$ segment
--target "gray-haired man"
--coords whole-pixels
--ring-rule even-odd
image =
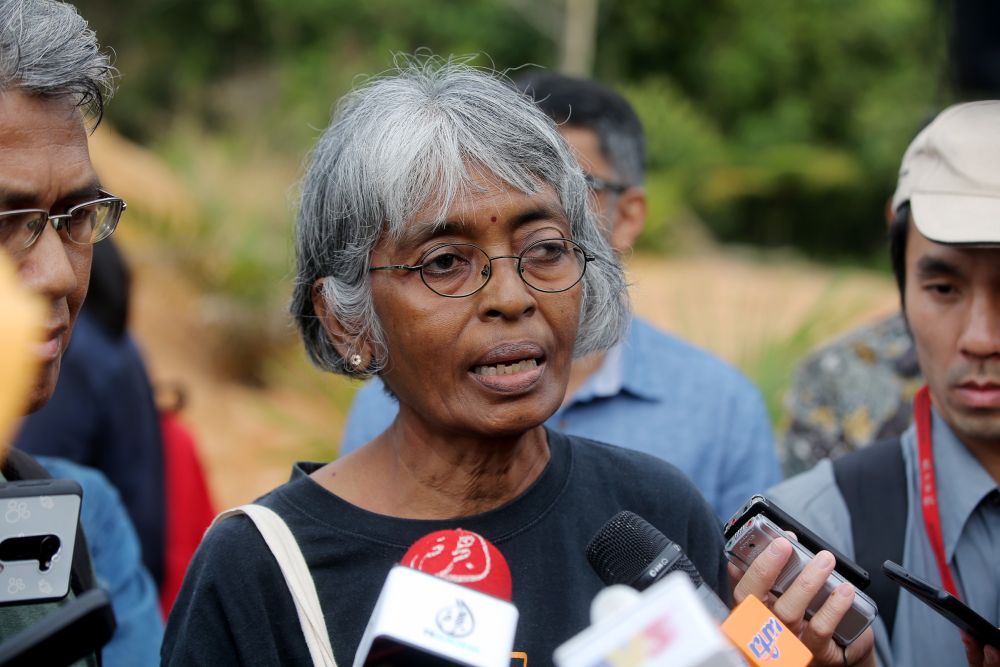
[[[111,93],[114,71],[106,54],[101,53],[93,32],[71,6],[50,0],[0,0],[0,251],[9,254],[21,282],[44,301],[47,307],[42,340],[33,350],[39,370],[29,394],[27,412],[36,410],[50,399],[58,379],[60,364],[89,284],[92,244],[113,233],[125,204],[103,189],[89,157],[86,116],[100,120],[105,98]],[[137,539],[116,493],[97,472],[57,460],[58,474],[74,477],[84,489],[82,524],[90,528],[89,541],[99,584],[108,588],[120,624],[104,664],[154,664],[162,630],[151,580],[139,562]],[[0,641],[36,622],[53,611],[51,603],[0,607]],[[11,449],[3,463],[2,480],[31,479],[46,475],[46,471],[27,455]],[[74,590],[78,593],[89,586],[90,564],[86,561],[81,568],[74,567]],[[94,665],[97,656],[91,655],[80,662]]]

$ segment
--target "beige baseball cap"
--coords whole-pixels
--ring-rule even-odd
[[[897,187],[892,202],[893,211],[908,200],[914,225],[927,238],[938,243],[985,245],[1000,244],[1000,101],[982,101],[952,106],[943,111],[913,140],[903,157]]]

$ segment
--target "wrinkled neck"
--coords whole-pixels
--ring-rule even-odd
[[[536,427],[526,432],[507,437],[481,438],[447,434],[437,437],[414,430],[398,419],[373,445],[377,448],[380,466],[386,473],[386,482],[390,483],[387,497],[392,499],[387,513],[408,518],[439,519],[473,515],[494,509],[515,499],[534,483],[543,472],[550,456],[547,438],[543,426]]]

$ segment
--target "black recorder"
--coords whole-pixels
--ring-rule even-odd
[[[869,573],[802,524],[770,500],[762,495],[754,495],[732,516],[725,526],[724,535],[728,542],[749,520],[758,515],[764,515],[781,529],[795,534],[798,542],[814,554],[822,550],[829,551],[836,559],[835,571],[861,591],[870,585]]]

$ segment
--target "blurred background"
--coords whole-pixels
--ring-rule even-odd
[[[284,480],[292,460],[335,457],[343,419],[356,385],[310,368],[285,313],[292,273],[291,233],[296,187],[305,154],[327,123],[336,99],[358,82],[391,67],[394,53],[426,48],[438,54],[478,54],[475,63],[502,69],[540,66],[593,77],[619,88],[638,110],[648,132],[650,220],[635,256],[628,258],[637,312],[733,362],[761,387],[776,425],[782,418],[782,397],[797,361],[814,346],[852,325],[892,312],[897,303],[883,246],[885,206],[903,150],[925,117],[954,100],[994,90],[997,58],[996,10],[988,0],[474,0],[129,0],[79,0],[75,3],[116,57],[121,86],[93,140],[94,160],[110,190],[126,198],[130,207],[118,236],[136,274],[133,326],[157,382],[180,382],[189,398],[185,415],[201,442],[216,500],[222,507],[244,502]]]

